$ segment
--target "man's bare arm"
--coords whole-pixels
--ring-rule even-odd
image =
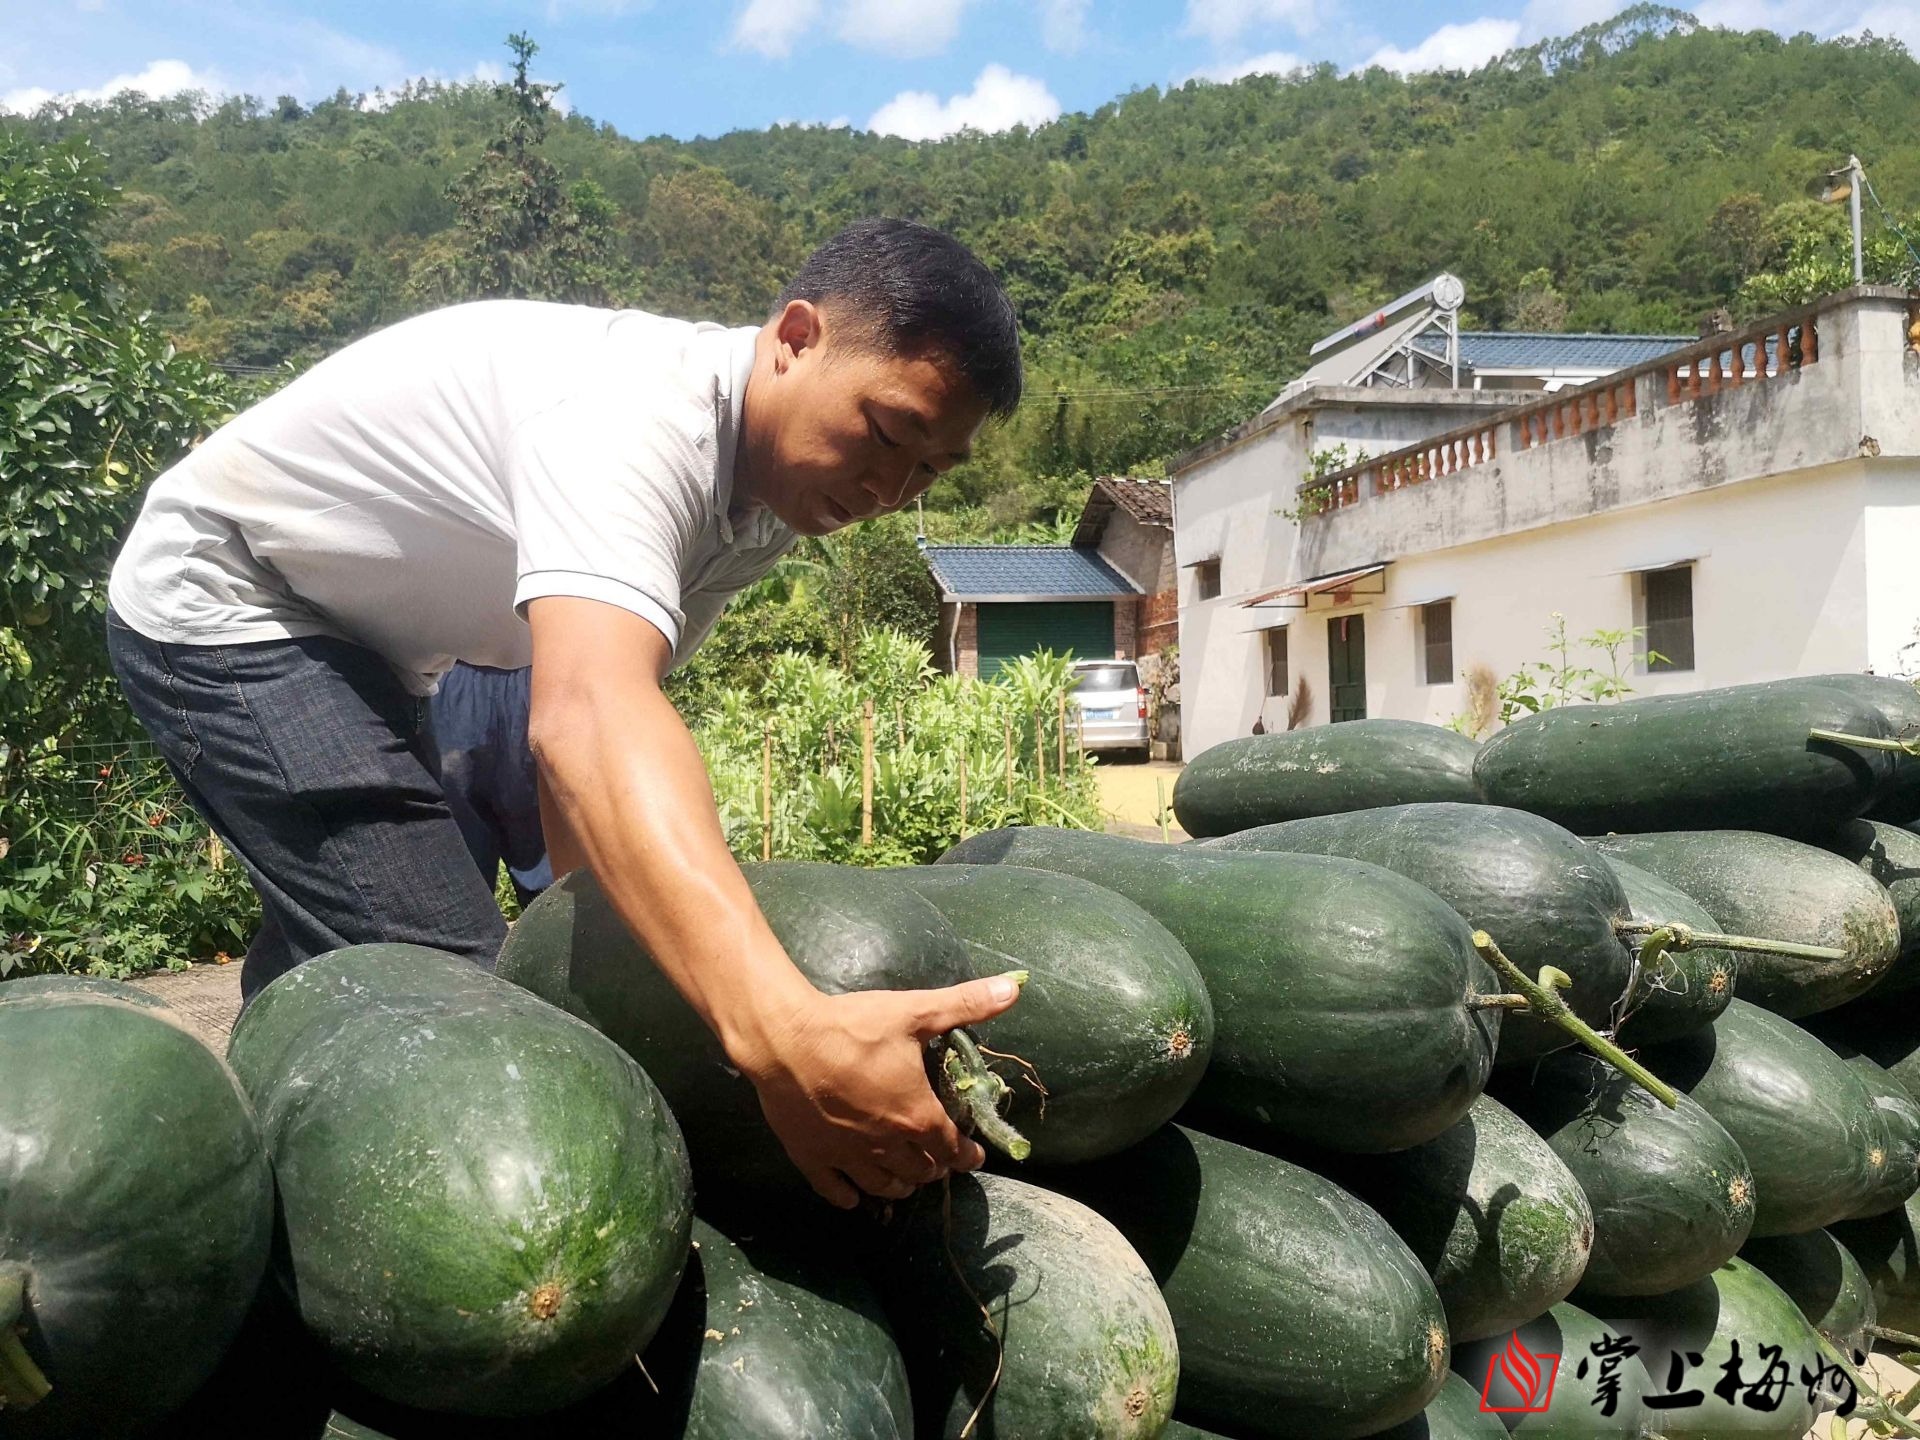
[[[977,1145],[957,1131],[925,1081],[923,1039],[1004,1011],[1017,993],[1010,982],[983,980],[945,990],[823,996],[795,968],[764,919],[726,844],[703,763],[690,733],[660,686],[671,656],[665,637],[646,620],[616,607],[585,599],[546,596],[527,608],[534,640],[531,742],[541,770],[543,820],[556,872],[589,865],[614,907],[759,1091],[769,1121],[808,1180],[825,1198],[846,1206],[857,1198],[847,1180],[876,1195],[898,1197],[952,1169],[974,1169],[983,1158]]]

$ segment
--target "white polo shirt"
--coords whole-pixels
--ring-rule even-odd
[[[403,321],[347,346],[219,430],[155,481],[112,571],[109,600],[128,626],[156,641],[207,645],[333,634],[380,652],[416,693],[428,693],[456,660],[510,669],[532,660],[524,605],[538,596],[581,596],[619,606],[654,623],[682,662],[712,627],[729,597],[770,570],[795,535],[763,508],[734,505],[731,480],[757,331],[678,321],[635,312],[512,300],[457,305]]]

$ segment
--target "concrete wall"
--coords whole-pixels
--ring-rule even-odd
[[[1572,438],[1521,450],[1508,423],[1497,424],[1495,460],[1381,495],[1362,484],[1359,502],[1305,521],[1298,555],[1302,575],[1323,574],[1538,528],[1760,477],[1817,467],[1864,454],[1920,454],[1920,360],[1906,345],[1906,307],[1903,301],[1862,301],[1827,311],[1818,318],[1818,362],[1781,375],[1669,405],[1662,372],[1642,374],[1637,381],[1638,404],[1635,416]]]
[[[1143,524],[1117,506],[1108,518],[1097,548],[1099,554],[1111,565],[1148,594],[1158,588],[1169,532],[1166,528]]]
[[[1350,454],[1378,455],[1455,426],[1474,415],[1495,413],[1504,402],[1496,396],[1468,391],[1399,392],[1344,388],[1310,391],[1239,440],[1218,442],[1184,458],[1174,482],[1175,544],[1180,615],[1183,744],[1187,755],[1248,731],[1265,703],[1263,670],[1242,663],[1250,614],[1238,601],[1317,571],[1300,568],[1295,555],[1300,525],[1289,515],[1316,451],[1345,444]],[[1221,595],[1212,601],[1199,601],[1192,563],[1215,556],[1221,560]],[[1265,718],[1270,729],[1285,712],[1285,702],[1275,701]]]
[[[1817,670],[1920,671],[1920,357],[1908,346],[1906,300],[1871,291],[1850,297],[1818,316],[1819,360],[1783,376],[1669,404],[1664,374],[1638,376],[1638,413],[1616,424],[1521,451],[1509,422],[1498,422],[1497,460],[1402,489],[1376,493],[1363,483],[1359,503],[1294,523],[1272,513],[1290,505],[1310,450],[1357,439],[1369,416],[1335,403],[1196,454],[1176,480],[1176,548],[1181,566],[1212,552],[1222,557],[1222,597],[1197,603],[1191,569],[1181,570],[1184,722],[1188,756],[1250,730],[1256,716],[1284,725],[1285,700],[1265,698],[1265,651],[1258,629],[1281,617],[1237,603],[1268,588],[1386,561],[1386,593],[1337,607],[1316,596],[1307,610],[1288,612],[1290,673],[1313,689],[1309,725],[1327,721],[1326,619],[1347,612],[1367,615],[1368,713],[1444,722],[1467,706],[1457,673],[1481,664],[1498,679],[1545,655],[1550,612],[1563,612],[1571,637],[1643,621],[1637,572],[1693,561],[1696,670],[1632,677],[1640,693],[1701,688]],[[1419,605],[1452,598],[1455,682],[1428,686],[1420,674]],[[1463,423],[1459,409],[1426,417],[1446,421],[1405,444]]]
[[[1920,458],[1907,457],[1867,462],[1865,528],[1865,558],[1869,604],[1866,639],[1867,662],[1876,674],[1920,674]]]
[[[1469,708],[1462,675],[1478,665],[1500,680],[1532,661],[1550,660],[1549,629],[1557,609],[1573,641],[1601,629],[1626,630],[1640,619],[1637,572],[1646,556],[1693,557],[1695,670],[1645,674],[1643,658],[1626,651],[1623,668],[1636,694],[1682,691],[1818,671],[1859,671],[1869,664],[1869,579],[1866,477],[1856,462],[1815,473],[1774,478],[1461,548],[1402,559],[1388,566],[1386,594],[1338,607],[1319,599],[1290,619],[1289,657],[1292,674],[1308,678],[1315,696],[1308,724],[1327,722],[1327,621],[1346,613],[1366,616],[1368,714],[1443,723]],[[1419,607],[1451,598],[1455,679],[1447,684],[1425,684]],[[1219,660],[1259,678],[1265,657],[1259,635],[1248,634],[1238,654],[1220,646]],[[1576,645],[1570,663],[1606,669],[1605,657]],[[1920,611],[1909,600],[1904,610],[1909,634]],[[1268,726],[1284,707],[1268,705]]]

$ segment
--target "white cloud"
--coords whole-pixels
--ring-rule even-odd
[[[1768,29],[1786,35],[1807,31],[1824,34],[1834,27],[1833,6],[1820,0],[1704,0],[1691,8],[1702,24],[1738,30]]]
[[[1529,44],[1543,39],[1567,36],[1591,25],[1609,19],[1626,7],[1626,0],[1530,0],[1521,17],[1521,41]]]
[[[1360,68],[1380,67],[1405,74],[1433,70],[1473,70],[1515,46],[1521,34],[1521,22],[1504,18],[1483,17],[1469,21],[1444,25],[1409,50],[1388,46],[1377,51]]]
[[[403,99],[409,87],[420,85],[499,85],[508,79],[508,68],[500,62],[485,60],[476,63],[469,71],[450,78],[438,71],[430,71],[390,86],[381,85],[361,94],[358,107],[362,112],[381,112],[391,108]],[[565,100],[562,93],[549,96],[553,108],[562,115],[570,113],[571,107]]]
[[[1879,37],[1900,39],[1911,50],[1920,49],[1920,6],[1905,4],[1878,4],[1870,7],[1846,33],[1853,35],[1869,33]]]
[[[738,47],[753,50],[770,58],[783,58],[790,54],[795,41],[818,21],[822,9],[821,0],[751,0],[736,18],[731,34],[732,43]]]
[[[0,95],[0,108],[23,114],[31,113],[45,103],[56,98],[96,104],[124,91],[137,91],[151,98],[161,98],[192,90],[204,91],[210,95],[223,93],[225,88],[211,72],[197,72],[185,62],[177,59],[161,59],[152,62],[139,72],[114,76],[96,87],[59,91],[38,87],[25,87]]]
[[[1059,118],[1062,105],[1038,78],[1015,74],[1001,64],[990,64],[980,73],[972,90],[943,101],[930,92],[903,92],[878,110],[867,123],[868,130],[915,140],[936,139],[966,129],[994,133],[1019,125],[1037,126]]]
[[[856,46],[903,58],[917,58],[937,54],[946,49],[958,33],[959,22],[969,0],[916,0],[911,5],[895,0],[844,0],[837,32],[842,40]]]
[[[1199,35],[1218,45],[1231,44],[1255,25],[1279,24],[1288,26],[1298,33],[1307,33],[1316,27],[1319,17],[1317,0],[1187,0],[1184,33]]]
[[[1312,62],[1291,52],[1273,51],[1239,60],[1202,68],[1189,75],[1187,79],[1199,79],[1225,84],[1248,75],[1261,74],[1284,76],[1310,66]]]
[[[1087,36],[1087,19],[1091,0],[1041,0],[1043,42],[1049,50],[1064,54],[1076,53],[1085,43]]]

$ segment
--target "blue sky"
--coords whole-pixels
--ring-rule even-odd
[[[187,88],[315,99],[343,86],[358,93],[391,88],[411,77],[499,78],[507,32],[524,28],[540,42],[539,75],[565,81],[570,105],[633,136],[713,134],[785,121],[846,124],[926,139],[968,124],[987,131],[1094,107],[1134,87],[1329,61],[1345,68],[1378,62],[1397,69],[1470,68],[1511,46],[1570,31],[1619,10],[1618,0],[1040,0],[307,0],[0,0],[0,107],[22,111],[59,92],[94,96],[130,86],[161,94]],[[1869,29],[1920,46],[1920,0],[1707,0],[1691,9],[1709,24],[1833,35]]]

